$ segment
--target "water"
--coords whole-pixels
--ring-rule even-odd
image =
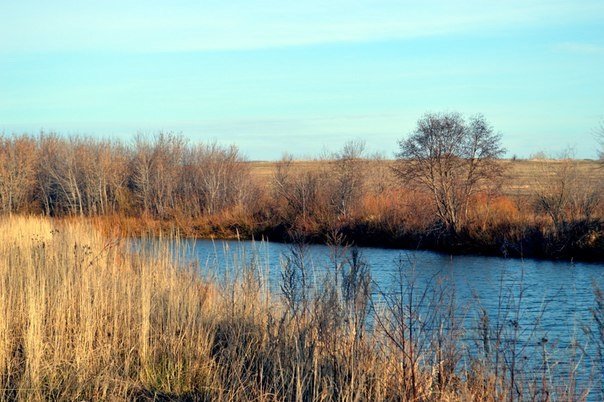
[[[481,339],[476,330],[479,310],[484,309],[493,321],[498,315],[508,334],[513,321],[518,320],[520,344],[524,358],[534,360],[535,371],[542,352],[541,341],[547,338],[547,347],[551,359],[559,362],[556,369],[559,376],[564,374],[571,363],[570,351],[577,341],[585,349],[580,380],[584,384],[603,374],[597,368],[594,376],[592,360],[595,354],[595,346],[584,333],[586,328],[596,329],[591,313],[595,304],[594,285],[604,289],[604,264],[555,261],[523,260],[476,256],[451,256],[428,251],[408,251],[373,248],[360,248],[363,258],[369,264],[372,280],[372,293],[377,301],[382,295],[397,291],[397,283],[401,271],[414,278],[419,289],[438,276],[449,289],[454,289],[457,309],[465,328],[464,339],[468,344],[478,345]],[[186,258],[197,263],[204,274],[220,279],[237,274],[239,266],[243,263],[256,266],[273,291],[278,293],[284,256],[291,255],[291,246],[287,244],[243,241],[182,240]],[[333,267],[332,249],[322,245],[309,245],[306,252],[307,262],[316,279]],[[518,317],[512,307],[519,301]],[[500,295],[509,309],[501,308]]]

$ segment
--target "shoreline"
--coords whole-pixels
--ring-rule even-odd
[[[561,251],[555,248],[556,244],[550,244],[551,239],[545,236],[536,228],[530,228],[524,238],[511,240],[504,237],[481,242],[469,233],[463,233],[453,237],[435,233],[415,232],[403,232],[397,236],[375,228],[361,228],[352,226],[342,226],[338,231],[343,237],[344,243],[361,247],[415,251],[427,251],[450,255],[493,257],[520,260],[527,259],[549,261],[604,263],[604,247],[598,247],[604,240],[600,237],[591,246],[581,248],[577,245],[570,244],[569,248]],[[177,231],[182,238],[204,240],[249,240],[266,239],[271,242],[285,244],[295,244],[291,232],[283,225],[259,227],[250,227],[231,225],[227,227],[209,224],[204,225],[194,222],[187,224],[178,220],[151,220],[133,217],[94,217],[88,218],[106,232],[117,231],[126,236],[154,236]],[[329,231],[324,230],[297,234],[297,237],[309,244],[328,245]],[[604,231],[604,222],[597,222],[591,225],[599,228]],[[58,218],[70,220],[75,218]]]

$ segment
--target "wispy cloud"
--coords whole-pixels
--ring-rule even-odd
[[[604,54],[604,45],[596,44],[592,43],[570,42],[563,42],[555,45],[553,49],[560,51],[579,54]]]
[[[424,2],[409,2],[398,0],[360,0],[356,1],[334,0],[328,2],[321,0],[310,0],[299,2],[268,0],[147,2],[133,1],[75,2],[60,0],[45,3],[25,0],[17,2],[1,2],[0,51],[80,51],[99,50],[122,51],[175,51],[234,50],[344,42],[354,42],[411,38],[469,32],[489,32],[493,30],[524,25],[549,24],[559,20],[590,18],[604,14],[604,3],[596,0],[586,0],[581,3],[543,0],[528,2],[517,0],[502,2],[429,0]]]

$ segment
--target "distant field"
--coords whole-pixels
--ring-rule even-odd
[[[503,160],[501,163],[506,167],[506,177],[503,184],[502,190],[505,195],[528,195],[532,193],[531,188],[538,182],[545,179],[547,175],[559,168],[563,162],[552,160]],[[591,160],[577,160],[576,163],[578,175],[587,187],[604,187],[604,167],[601,163]],[[250,162],[252,176],[262,185],[269,185],[273,176],[277,162],[257,161]],[[296,161],[293,166],[296,171],[312,170],[329,167],[330,161]],[[382,175],[387,175],[389,180],[395,180],[388,168],[393,165],[394,161],[385,161],[381,162],[371,162],[367,169],[380,171]]]

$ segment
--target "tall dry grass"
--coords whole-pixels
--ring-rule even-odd
[[[280,294],[270,294],[260,266],[241,263],[227,279],[212,283],[179,255],[178,238],[144,242],[145,246],[135,250],[129,244],[101,235],[92,225],[77,221],[53,221],[41,218],[13,217],[0,220],[0,362],[0,400],[133,400],[304,401],[445,400],[552,400],[560,384],[538,383],[530,375],[523,383],[520,369],[493,358],[494,353],[471,357],[460,341],[463,329],[455,316],[453,294],[440,283],[425,288],[412,281],[400,282],[400,293],[382,293],[382,304],[373,299],[369,274],[362,257],[334,245],[333,269],[324,282],[310,284],[304,246],[300,245],[284,263]],[[497,329],[484,317],[485,348],[505,348],[501,337],[489,338]],[[579,393],[558,393],[572,401]]]
[[[152,261],[148,256],[131,254],[123,246],[102,237],[88,226],[75,223],[56,226],[49,220],[38,218],[6,218],[0,222],[0,309],[3,318],[0,322],[0,399],[40,400],[45,399],[73,400],[78,399],[126,399],[143,390],[160,389],[165,392],[179,394],[191,391],[193,386],[199,389],[209,389],[215,375],[208,356],[211,339],[202,317],[211,320],[213,305],[206,286],[190,271],[175,269],[168,253],[155,253]]]

